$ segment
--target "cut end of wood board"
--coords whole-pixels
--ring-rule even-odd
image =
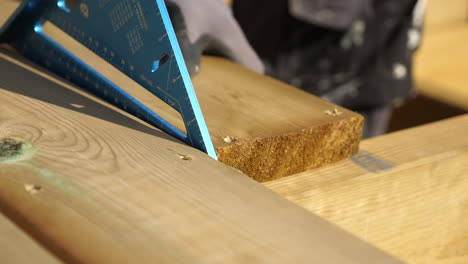
[[[239,169],[256,180],[262,182],[274,180],[286,176],[302,172],[309,169],[321,167],[347,158],[358,152],[363,118],[359,116],[355,116],[345,120],[298,131],[271,137],[259,138],[252,140],[242,140],[228,146],[217,148],[218,157],[220,161],[226,164]]]
[[[239,169],[256,180],[262,182],[269,181],[333,163],[356,154],[362,134],[363,118],[355,113],[276,80],[250,71],[236,64],[221,58],[204,57],[201,74],[194,78],[194,84],[219,160],[226,164]]]

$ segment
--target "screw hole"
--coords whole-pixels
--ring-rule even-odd
[[[69,12],[78,4],[80,0],[58,0],[57,2],[57,6],[63,10],[67,12]]]
[[[162,54],[159,58],[154,61],[152,65],[151,72],[155,72],[164,64],[168,61],[170,57],[166,54]]]

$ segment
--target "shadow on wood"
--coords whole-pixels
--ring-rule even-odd
[[[20,94],[65,108],[71,110],[98,118],[142,132],[169,140],[176,141],[175,139],[162,132],[147,125],[143,124],[143,122],[121,112],[114,111],[109,104],[98,103],[93,96],[70,84],[60,80],[60,78],[48,77],[52,76],[49,71],[44,71],[20,57],[4,50],[0,50],[0,72],[2,72],[2,77],[0,80],[1,89]],[[15,64],[20,64],[29,69],[18,67]]]

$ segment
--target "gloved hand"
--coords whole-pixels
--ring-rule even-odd
[[[240,27],[235,20],[229,7],[225,4],[223,0],[167,0],[166,3],[181,49],[189,71],[192,76],[199,72],[201,56],[203,52],[226,57],[256,72],[263,73],[264,69],[262,62],[249,44]]]

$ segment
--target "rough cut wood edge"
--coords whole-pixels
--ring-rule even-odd
[[[200,74],[194,78],[194,85],[203,113],[220,161],[241,170],[258,181],[268,181],[309,169],[323,166],[346,158],[356,153],[361,136],[363,120],[359,115],[295,88],[265,76],[254,73],[238,65],[223,59],[206,57],[203,61]],[[108,76],[115,83],[137,98],[143,103],[182,131],[185,129],[178,113],[157,99],[114,68],[105,63],[97,56],[85,48],[77,46],[70,37],[55,31],[47,31],[49,24],[46,24],[43,31],[73,52],[103,75]],[[18,1],[8,0],[0,2],[0,23],[17,7]],[[238,141],[232,144],[226,142],[228,136]]]
[[[336,162],[351,156],[357,152],[362,135],[363,119],[360,115],[269,77],[255,73],[227,60],[213,57],[204,57],[201,75],[194,77],[194,84],[220,161],[226,164],[239,169],[256,180],[262,182],[269,181]],[[226,136],[234,137],[237,141],[233,143],[226,143]]]
[[[363,118],[357,115],[348,119],[303,130],[275,136],[242,141],[228,146],[216,148],[219,160],[226,164],[239,169],[259,182],[264,182],[271,181],[286,176],[306,171],[310,169],[317,168],[343,160],[357,153],[359,149],[359,142],[362,136]]]
[[[100,101],[79,92],[75,88],[60,85],[9,64],[3,64],[0,81],[0,138],[10,138],[19,142],[21,147],[2,157],[0,164],[0,207],[3,212],[66,263],[285,263],[400,263],[390,257],[282,198],[235,170],[211,159],[207,155],[173,140],[161,132],[142,125],[107,107]],[[38,186],[39,191],[32,193],[25,189],[25,185]]]
[[[468,263],[468,163],[468,139],[466,135],[468,128],[468,114],[444,121],[364,141],[361,145],[361,153],[353,158],[355,162],[348,160],[323,168],[313,170],[267,183],[266,186],[290,200],[331,221],[370,243],[379,247],[409,263],[454,264]]]
[[[39,264],[59,264],[60,262],[40,245],[20,229],[0,212],[0,262],[4,264],[28,264],[32,263]]]

